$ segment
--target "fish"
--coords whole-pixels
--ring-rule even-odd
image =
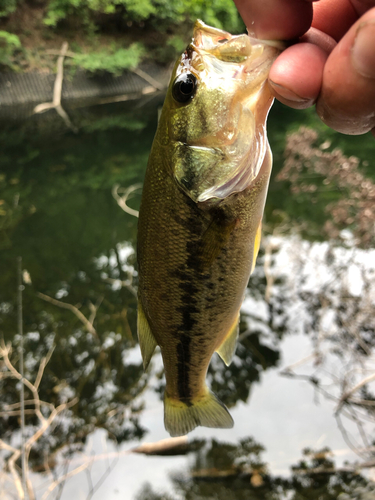
[[[160,347],[165,371],[164,420],[165,428],[173,437],[187,434],[196,427],[231,428],[234,422],[227,408],[206,385],[206,375],[211,358],[216,351],[228,367],[233,358],[239,333],[239,315],[249,277],[254,268],[260,244],[262,219],[272,164],[272,156],[267,137],[266,121],[273,99],[267,80],[270,67],[280,51],[277,47],[244,34],[236,35],[208,26],[199,20],[195,23],[192,41],[175,64],[165,99],[146,170],[138,221],[137,255],[139,280],[137,330],[145,371],[156,347]]]

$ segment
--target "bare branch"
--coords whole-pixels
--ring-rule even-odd
[[[21,415],[21,410],[7,410],[3,412],[0,412],[0,417],[17,416]],[[25,409],[24,412],[25,415],[35,415],[35,410],[33,409]]]
[[[13,377],[19,380],[31,391],[36,402],[35,405],[35,413],[38,418],[41,422],[45,422],[45,419],[42,414],[40,410],[40,401],[38,391],[34,385],[27,379],[22,376],[11,363],[9,357],[9,353],[12,351],[9,345],[6,347],[2,338],[0,344],[0,354],[3,358],[4,362],[10,373],[12,373]]]
[[[90,462],[89,461],[62,476],[54,481],[49,487],[42,497],[41,500],[46,500],[55,488],[61,483],[86,469],[90,464]]]
[[[74,313],[79,320],[83,323],[89,332],[96,336],[97,336],[96,330],[93,325],[82,313],[78,308],[71,304],[63,302],[48,296],[40,292],[36,292],[37,296],[48,302],[52,303],[52,304],[65,309],[69,310]]]
[[[50,109],[56,109],[56,111],[61,117],[64,121],[68,128],[69,128],[75,132],[77,132],[77,128],[73,125],[68,115],[61,105],[61,100],[63,77],[64,64],[64,60],[67,54],[68,50],[68,42],[63,42],[59,55],[57,63],[57,72],[55,81],[54,86],[53,94],[53,98],[52,102],[48,103],[44,103],[37,105],[34,109],[34,114],[42,113]]]
[[[138,218],[139,212],[131,208],[126,204],[130,194],[139,189],[142,188],[142,184],[138,183],[133,185],[132,185],[125,189],[124,194],[121,196],[119,195],[120,185],[118,184],[113,185],[112,190],[112,195],[118,204],[125,212]]]
[[[360,382],[351,389],[345,392],[341,397],[338,406],[335,411],[336,413],[339,412],[342,407],[342,406],[346,400],[361,388],[365,385],[375,380],[375,373],[373,373],[367,377]]]
[[[24,444],[23,448],[25,452],[24,471],[28,496],[29,500],[35,500],[35,497],[29,473],[29,456],[32,447],[35,443],[45,432],[52,424],[55,418],[63,411],[73,406],[78,402],[78,397],[66,403],[61,404],[56,408],[53,404],[40,401],[38,390],[45,368],[53,352],[53,348],[50,349],[46,357],[43,358],[39,366],[38,373],[36,379],[35,385],[21,375],[13,365],[8,357],[11,352],[11,344],[6,346],[3,339],[0,340],[0,355],[3,358],[4,364],[13,378],[21,381],[32,393],[35,399],[30,399],[26,401],[27,406],[33,404],[35,408],[29,408],[23,411],[27,414],[35,414],[42,425],[36,431]],[[10,472],[20,500],[25,498],[25,491],[20,477],[16,467],[16,462],[21,455],[21,450],[14,447],[0,440],[0,448],[12,452],[11,456],[7,461]],[[19,402],[8,406],[6,411],[0,413],[1,416],[19,415],[21,411]],[[48,418],[45,418],[40,411],[41,405],[45,405],[51,410]]]
[[[15,464],[18,459],[21,455],[21,450],[16,450],[8,461],[8,463],[9,469],[12,475],[14,483],[16,487],[20,500],[23,500],[25,497],[25,493],[23,488],[21,479],[16,469]]]
[[[104,296],[100,296],[97,301],[95,305],[91,303],[91,300],[89,303],[89,308],[91,312],[89,319],[90,324],[93,325],[97,312],[104,298]]]
[[[155,442],[149,443],[145,443],[135,448],[131,449],[132,453],[137,453],[149,455],[154,455],[162,453],[184,446],[188,444],[188,436],[180,436],[182,437],[170,438],[165,439]]]
[[[45,357],[43,357],[40,363],[38,372],[34,385],[35,388],[38,389],[44,372],[44,370],[50,359],[53,353],[55,347],[53,344]]]
[[[166,86],[162,84],[148,74],[144,71],[139,68],[135,68],[131,70],[131,71],[136,74],[149,83],[156,89],[159,90],[164,90]]]

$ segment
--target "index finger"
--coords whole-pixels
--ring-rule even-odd
[[[310,28],[313,13],[312,0],[233,0],[240,14],[249,31],[254,33],[256,37],[261,39],[282,40],[290,40],[301,36]]]

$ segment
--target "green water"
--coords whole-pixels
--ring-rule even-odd
[[[13,344],[12,362],[17,366],[19,338],[17,334],[17,256],[22,257],[22,266],[30,275],[31,283],[25,284],[23,292],[23,318],[26,379],[35,380],[40,361],[54,344],[52,357],[44,372],[39,391],[41,399],[56,406],[77,397],[79,402],[72,407],[65,422],[60,421],[36,443],[30,456],[30,466],[41,472],[46,459],[64,446],[66,454],[84,445],[88,436],[100,427],[118,444],[140,439],[147,440],[147,430],[141,423],[143,408],[138,399],[147,388],[151,375],[144,374],[139,358],[126,357],[136,346],[137,277],[135,255],[137,220],[119,207],[112,195],[113,185],[127,187],[142,182],[157,121],[157,108],[161,102],[153,102],[131,109],[111,106],[80,118],[80,131],[77,135],[48,124],[29,123],[1,131],[2,150],[0,164],[0,338]],[[367,482],[362,476],[349,473],[311,475],[303,479],[297,475],[287,481],[265,473],[266,465],[262,460],[262,445],[255,438],[243,437],[232,445],[216,440],[195,440],[180,452],[192,457],[188,481],[177,475],[173,480],[175,490],[160,494],[150,486],[140,486],[139,500],[172,498],[281,499],[287,491],[297,500],[312,498],[336,499],[341,492]],[[296,201],[290,193],[288,183],[275,182],[275,177],[282,167],[286,134],[303,125],[316,127],[324,139],[367,162],[365,174],[375,177],[374,138],[370,136],[348,138],[330,131],[320,124],[312,111],[298,112],[276,105],[269,118],[269,137],[274,155],[274,169],[266,211],[267,222],[274,225],[281,211],[292,220],[307,222],[306,238],[315,239],[326,216],[324,199],[312,210],[308,194]],[[264,340],[261,328],[244,337],[237,351],[237,361],[228,368],[214,363],[209,372],[209,379],[214,392],[231,408],[248,401],[254,383],[261,381],[263,372],[278,365],[280,358],[279,344],[288,331],[283,322],[272,328],[272,343]],[[16,382],[8,377],[0,378],[0,438],[9,441],[19,428],[19,415],[4,416],[8,404],[16,404],[18,396]],[[265,275],[255,274],[249,287],[253,296],[262,297],[266,286]],[[299,467],[313,469],[321,465],[330,466],[330,459],[324,456],[311,460],[303,459]],[[258,488],[250,483],[250,469],[263,471],[264,478]],[[27,416],[28,434],[37,423],[37,417]],[[138,209],[140,198],[137,193],[128,203],[133,209]],[[162,395],[164,380],[160,375],[154,391]],[[241,334],[247,330],[246,315],[242,315]]]

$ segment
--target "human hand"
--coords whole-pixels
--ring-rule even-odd
[[[237,7],[249,31],[254,33],[259,39],[277,39],[286,40],[299,39],[299,43],[290,46],[277,58],[270,70],[269,82],[276,98],[288,106],[298,109],[306,108],[316,103],[316,109],[322,121],[335,130],[347,134],[362,134],[371,130],[375,137],[375,0],[319,0],[313,3],[309,0],[234,0]]]

